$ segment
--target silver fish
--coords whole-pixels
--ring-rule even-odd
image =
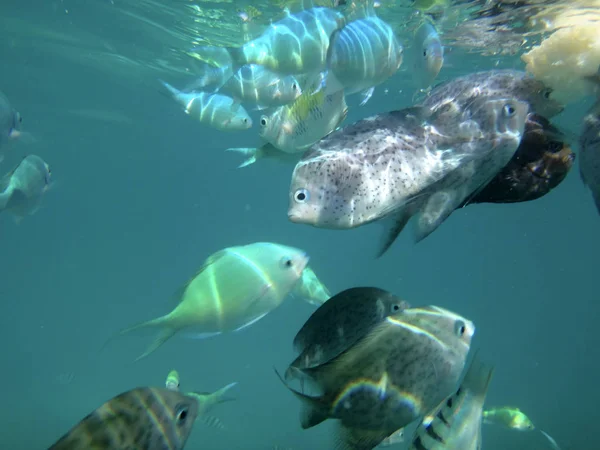
[[[330,418],[340,420],[335,448],[344,449],[372,449],[397,430],[407,425],[437,406],[454,391],[465,363],[474,329],[474,324],[463,317],[438,307],[407,308],[394,316],[389,316],[356,344],[326,364],[301,370],[322,390],[322,395],[314,397],[299,392],[286,385],[302,402],[305,408],[301,421],[303,430],[312,427]]]
[[[515,98],[528,103],[532,112],[537,113],[549,119],[563,111],[564,105],[553,99],[553,90],[540,81],[521,71],[509,69],[502,70],[492,70],[472,73],[449,80],[434,87],[429,94],[420,104],[425,107],[435,109],[447,103],[457,101],[462,102],[467,101],[475,96],[488,96],[510,98]]]
[[[419,215],[416,234],[416,241],[422,240],[437,228],[461,202],[488,183],[508,162],[518,147],[524,129],[528,108],[527,104],[513,98],[474,97],[460,109],[453,102],[437,109],[435,115],[428,115],[428,109],[417,107],[383,114],[362,120],[333,133],[312,147],[295,167],[289,192],[288,218],[293,222],[309,224],[317,227],[337,229],[353,228],[385,218],[386,232],[379,256],[386,251],[413,215]]]
[[[444,402],[432,420],[420,424],[417,429],[409,450],[480,450],[482,445],[482,412],[488,388],[494,371],[493,367],[482,362],[476,354],[458,390]]]
[[[184,111],[193,118],[201,122],[222,131],[239,131],[249,129],[252,125],[252,120],[246,111],[240,103],[227,96],[216,93],[200,92],[187,92],[180,91],[164,81],[160,81],[170,93],[175,101],[184,107]]]
[[[583,127],[580,138],[580,174],[584,183],[591,191],[597,209],[600,214],[600,94],[598,99],[585,116]],[[591,82],[600,87],[600,70],[599,74],[588,78]]]
[[[412,70],[413,79],[419,88],[427,88],[432,84],[438,75],[444,63],[444,48],[438,33],[433,23],[426,19],[416,30],[413,45],[411,51],[413,65]]]
[[[83,449],[96,450],[142,448],[149,450],[182,450],[192,430],[198,406],[196,401],[178,392],[163,388],[153,388],[143,387],[131,390],[111,399],[86,417],[47,450],[78,450]]]
[[[7,97],[0,91],[0,162],[2,162],[4,155],[4,148],[10,140],[14,139],[19,137],[22,118],[20,114],[12,107]]]
[[[15,220],[18,222],[28,215],[34,214],[40,207],[43,196],[47,192],[51,185],[51,170],[48,164],[41,157],[34,155],[27,155],[13,171],[5,175],[0,181],[0,212],[5,211],[9,212],[15,216]]]
[[[352,21],[343,28],[333,33],[331,40],[330,53],[327,64],[328,72],[324,75],[327,93],[333,93],[343,88],[347,95],[359,92],[363,92],[363,99],[361,105],[365,104],[373,94],[374,87],[384,82],[398,71],[403,61],[403,48],[390,25],[376,16],[373,12],[364,18]]]

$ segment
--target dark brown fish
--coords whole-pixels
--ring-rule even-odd
[[[510,161],[487,185],[472,198],[464,203],[461,207],[471,203],[511,203],[531,201],[544,196],[557,186],[564,180],[574,163],[575,155],[567,143],[564,135],[545,118],[535,114],[530,114],[526,123],[525,132],[519,147]]]
[[[294,338],[294,347],[300,354],[292,363],[285,376],[287,381],[297,373],[296,369],[301,369],[313,367],[326,363],[337,356],[357,342],[387,317],[409,307],[405,301],[385,290],[373,287],[355,287],[343,291],[332,297],[324,303],[313,313]]]
[[[142,387],[125,392],[113,398],[91,413],[47,450],[182,450],[190,434],[197,415],[198,406],[196,400],[178,392],[163,388]]]

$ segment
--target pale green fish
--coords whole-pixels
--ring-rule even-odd
[[[262,109],[281,106],[292,102],[301,95],[302,89],[296,77],[292,75],[280,75],[262,66],[254,64],[248,64],[243,66],[235,73],[226,78],[221,82],[217,81],[214,91],[246,104],[251,104],[257,109]],[[205,75],[187,88],[207,90],[201,83],[211,78],[218,79],[218,75]],[[224,72],[229,75],[230,71],[228,67],[223,68],[209,67],[208,72]]]
[[[143,387],[128,391],[111,399],[88,415],[47,450],[77,450],[81,449],[94,450],[119,449],[174,450],[182,450],[192,430],[198,411],[198,405],[196,400],[180,393],[168,389]]]
[[[280,305],[301,278],[309,258],[304,251],[275,243],[260,242],[241,246],[226,248],[208,257],[196,275],[177,292],[178,306],[167,315],[121,330],[120,335],[143,328],[160,328],[161,332],[149,347],[136,361],[150,354],[179,331],[190,330],[196,338],[204,338],[227,332],[240,330],[255,323]]]
[[[41,158],[35,155],[27,155],[14,170],[0,179],[0,212],[6,211],[14,215],[16,223],[19,223],[25,216],[34,214],[40,207],[43,196],[47,192],[51,185],[51,170],[47,163]]]
[[[228,391],[238,383],[234,382],[212,393],[189,392],[184,395],[197,399],[198,405],[198,413],[197,420],[201,421],[207,425],[214,428],[221,429],[225,428],[222,422],[216,417],[208,415],[208,413],[212,408],[218,404],[236,400],[232,397],[227,396]],[[165,383],[168,390],[179,391],[180,383],[179,373],[175,370],[173,370],[168,375]]]
[[[447,398],[437,411],[433,420],[423,420],[417,427],[409,450],[480,450],[482,446],[482,435],[481,431],[483,407],[494,368],[482,362],[476,354],[461,384],[455,393]]]
[[[303,272],[301,280],[294,288],[293,293],[313,305],[319,306],[326,302],[331,296],[330,292],[322,282],[318,278],[311,267],[306,267]]]
[[[234,71],[246,64],[258,64],[280,74],[297,74],[321,72],[325,67],[331,34],[336,30],[344,26],[347,21],[341,12],[328,8],[316,7],[303,10],[293,14],[287,12],[286,17],[271,24],[261,36],[236,48],[231,47],[227,48],[206,46],[194,48],[194,52],[200,55],[201,59],[206,60],[214,59],[221,60],[224,51],[228,52],[230,59],[230,63]]]
[[[227,96],[216,93],[202,92],[186,92],[180,91],[162,80],[161,82],[169,91],[174,99],[184,107],[184,111],[194,119],[199,121],[212,127],[224,131],[239,131],[249,129],[252,125],[252,120],[239,101],[237,101]]]
[[[437,77],[444,63],[444,49],[439,35],[435,27],[434,23],[425,18],[422,23],[416,30],[411,51],[412,59],[412,74],[415,85],[419,88],[427,88],[431,86]]]
[[[365,104],[373,94],[374,87],[384,82],[398,71],[403,61],[403,48],[390,25],[375,15],[373,8],[369,7],[367,11],[367,16],[351,22],[343,28],[335,32],[332,36],[329,56],[323,82],[326,86],[325,93],[332,93],[342,88],[347,95],[362,92],[363,98],[361,105]]]
[[[493,424],[502,426],[512,430],[525,431],[531,431],[535,430],[535,427],[531,420],[519,408],[507,406],[502,407],[496,407],[485,410],[482,415],[484,424]],[[561,450],[555,439],[546,432],[540,429],[540,433],[547,439],[554,450]]]
[[[279,376],[282,381],[302,402],[305,409],[301,417],[301,425],[303,429],[311,428],[328,419],[338,419],[338,424],[334,447],[340,450],[372,449],[397,430],[418,419],[437,406],[455,390],[462,372],[475,328],[472,322],[456,314],[435,306],[428,306],[420,308],[399,309],[397,314],[388,316],[367,334],[340,354],[320,365],[299,369],[315,385],[322,395],[310,396],[293,389]]]
[[[4,155],[4,148],[8,143],[10,141],[19,137],[21,133],[20,129],[22,120],[21,116],[11,105],[7,97],[0,91],[0,162],[2,162]]]

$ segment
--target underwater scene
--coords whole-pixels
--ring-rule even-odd
[[[597,450],[600,298],[597,281],[600,241],[600,0],[4,0],[0,1],[0,309],[1,368],[0,449],[293,450]]]

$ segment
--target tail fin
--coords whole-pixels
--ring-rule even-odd
[[[465,389],[469,389],[474,395],[484,401],[491,380],[493,376],[494,367],[483,362],[480,358],[478,352],[474,357],[468,370],[463,380],[462,385]]]
[[[187,54],[212,66],[219,68],[227,66],[231,68],[232,73],[235,73],[244,63],[244,55],[242,47],[219,47],[206,45],[194,47],[190,52],[187,52]]]
[[[235,401],[236,399],[235,397],[229,396],[227,394],[229,390],[238,384],[238,382],[233,382],[216,391],[211,395],[214,399],[214,403],[217,404],[223,403],[231,401]]]
[[[101,349],[102,350],[116,337],[138,330],[148,328],[162,328],[152,344],[147,347],[146,351],[136,358],[133,362],[136,362],[144,358],[149,355],[157,349],[169,339],[176,334],[178,328],[173,327],[170,315],[166,315],[161,317],[145,322],[133,326],[122,330],[110,337],[104,344]]]

